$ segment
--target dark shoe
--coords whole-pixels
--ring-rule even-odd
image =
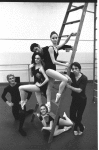
[[[79,129],[79,135],[82,135],[84,131],[85,127],[86,126],[83,126],[83,130],[81,132]]]
[[[26,136],[27,135],[25,131],[23,129],[19,129],[19,132],[22,136]]]

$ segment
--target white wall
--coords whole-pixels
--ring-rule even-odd
[[[49,39],[50,33],[54,30],[58,33],[59,33],[68,5],[68,3],[51,3],[43,2],[45,3],[27,2],[0,2],[0,65],[5,64],[29,64],[31,60],[31,56],[30,47],[31,43],[35,42],[39,43],[42,47],[48,45],[52,44],[51,43]],[[78,45],[77,52],[78,53],[76,56],[75,61],[82,62],[80,63],[93,63],[93,29],[94,25],[93,14],[87,12],[84,22],[81,34],[80,39],[81,40]],[[13,73],[17,76],[21,76],[21,81],[27,81],[28,79],[28,75],[27,71],[21,71],[21,69],[27,69],[27,67],[22,65],[20,66],[13,66],[15,67],[7,66],[0,66],[0,70],[7,70],[5,69],[12,70],[12,71],[0,71],[0,82],[6,82],[6,75],[9,73]],[[64,31],[64,34],[69,34],[72,32],[76,32],[78,26],[73,25],[72,27],[71,25],[66,27]],[[78,20],[79,19],[81,15],[81,11],[78,12],[80,13],[71,13],[71,14],[68,21]],[[59,59],[64,60],[62,59],[68,60],[66,59],[70,58],[70,53],[66,54],[66,53],[61,52],[59,56]],[[92,65],[92,64],[91,64],[91,68],[90,72],[89,70],[84,71],[90,80],[91,79],[93,78]],[[92,11],[94,11],[94,4],[89,2],[87,10]],[[74,38],[70,38],[72,39],[67,43],[73,45],[73,42]],[[17,70],[20,69],[20,71],[14,71],[13,72],[13,68]],[[74,5],[78,6],[79,4],[79,3],[75,3]],[[80,4],[81,5],[84,3],[80,3]]]

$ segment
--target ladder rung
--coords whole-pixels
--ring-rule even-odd
[[[85,6],[83,5],[78,7],[77,7],[68,11],[69,12],[75,11],[79,9],[81,9]]]
[[[68,37],[70,35],[63,35],[60,37]],[[75,35],[77,34],[73,35],[71,36],[77,36]]]
[[[87,12],[91,13],[95,13],[92,11],[88,11],[87,9]]]
[[[88,10],[85,12],[95,13],[93,11],[89,11]],[[72,5],[72,7],[78,8],[77,7],[77,6]]]
[[[50,112],[49,114],[54,120],[56,115],[53,113],[53,112]]]
[[[66,23],[62,23],[65,25],[76,23],[80,22],[80,20],[75,20],[77,21],[73,21]]]
[[[51,102],[52,102],[57,106],[59,106],[59,103],[56,103],[54,98]]]

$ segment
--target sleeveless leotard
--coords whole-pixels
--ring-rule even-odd
[[[44,68],[45,70],[50,69],[56,70],[56,65],[54,64],[53,63],[50,56],[48,49],[44,51],[44,59],[45,67]],[[57,54],[55,50],[54,51],[54,56],[56,61],[58,55],[58,51]],[[53,49],[55,48],[53,47],[52,45]]]
[[[34,83],[35,85],[36,82],[41,83],[45,80],[45,78],[41,72],[40,73],[39,68],[37,69],[36,70],[34,65],[33,69]],[[40,90],[45,97],[46,97],[46,91],[48,83],[44,84],[41,88],[40,86]]]

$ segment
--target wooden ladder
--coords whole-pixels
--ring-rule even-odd
[[[87,9],[88,3],[84,3],[84,5],[77,7],[72,5],[72,3],[69,3],[69,5],[66,12],[62,25],[59,35],[59,37],[58,44],[59,44],[62,37],[69,36],[67,35],[62,35],[64,30],[65,26],[70,24],[79,23],[78,29],[75,40],[74,45],[71,56],[70,60],[70,64],[73,63],[74,58],[76,53],[78,42],[80,37],[81,31],[83,24],[85,16]],[[65,96],[65,92],[66,88],[65,89],[63,92],[58,104],[55,103],[55,100],[52,100],[53,103],[57,105],[56,114],[52,114],[54,113],[52,112],[49,114],[53,117],[54,115],[54,121],[52,129],[49,137],[48,142],[49,143],[52,141],[56,125],[57,125],[57,123],[59,115],[59,111],[61,107],[62,102],[62,98],[63,100]],[[81,9],[82,9],[82,13],[81,18],[80,20],[70,21],[72,22],[67,22],[68,16],[69,18],[69,13],[71,13],[80,9]],[[67,74],[70,75],[70,66],[67,71]],[[75,8],[72,8],[73,7]]]

